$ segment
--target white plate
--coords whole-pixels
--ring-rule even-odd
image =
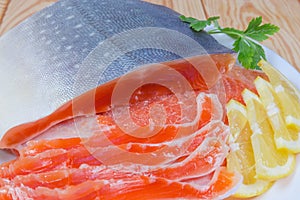
[[[271,189],[264,194],[255,199],[264,200],[269,199],[276,200],[289,199],[293,199],[297,196],[299,192],[300,178],[300,155],[298,155],[297,160],[297,164],[296,169],[293,174],[288,177],[276,182]],[[269,49],[264,47],[266,54],[267,60],[275,67],[281,72],[300,90],[300,75],[298,71],[282,58],[274,52]],[[226,36],[219,34],[221,35],[214,35],[215,38],[221,43],[230,48],[232,44],[232,39]],[[4,162],[13,158],[14,157],[7,153],[0,150],[0,163]]]

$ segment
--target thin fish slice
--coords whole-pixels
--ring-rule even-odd
[[[222,76],[223,77],[223,81],[224,87],[226,91],[226,102],[227,102],[232,99],[234,99],[242,103],[243,103],[243,99],[241,94],[243,90],[247,88],[248,89],[253,92],[257,93],[255,86],[253,83],[255,79],[259,76],[265,79],[266,80],[268,80],[266,74],[261,71],[255,70],[250,70],[243,68],[239,66],[234,66],[232,69]]]
[[[77,116],[81,116],[104,112],[111,110],[112,96],[119,79],[116,79],[87,92],[60,107],[54,112],[48,116],[40,119],[36,121],[17,126],[9,130],[2,138],[0,142],[0,148],[14,148],[37,136],[54,125]],[[199,56],[184,60],[170,62],[165,64],[179,73],[178,75],[185,78],[182,80],[189,81],[184,84],[190,85],[193,90],[208,90],[210,85],[213,85],[218,79],[221,73],[225,73],[234,62],[234,58],[229,54],[225,54],[223,55]],[[131,77],[130,81],[133,82],[144,81],[144,74],[147,74],[150,78],[158,75],[161,73],[155,69],[158,67],[154,66],[150,66],[131,73],[129,76]],[[167,84],[173,84],[174,76],[169,76],[166,74],[162,81]],[[189,62],[193,63],[195,62],[197,68],[203,70],[195,74],[195,68],[193,68]],[[221,68],[220,71],[215,71],[211,72],[216,66]],[[174,88],[181,87],[181,82],[179,85],[175,85],[179,83],[174,83]],[[207,77],[203,77],[199,74],[209,73]],[[181,94],[186,91],[187,88],[182,88]],[[205,80],[206,85],[203,85],[203,80]],[[210,69],[206,72],[204,69]],[[186,62],[186,65],[182,64]],[[186,112],[182,114],[187,114]]]
[[[196,178],[204,176],[212,172],[221,165],[224,161],[227,154],[229,148],[225,146],[223,141],[219,141],[214,138],[207,138],[198,148],[182,161],[178,163],[171,164],[156,170],[149,173],[156,176],[163,177],[172,180],[181,180],[185,179]]]
[[[3,180],[0,184],[1,188],[9,183],[15,186],[25,186],[30,188],[35,189],[39,187],[46,187],[52,189],[59,188],[63,188],[70,185],[77,185],[86,181],[101,180],[108,180],[112,179],[121,180],[129,180],[138,175],[131,172],[127,172],[119,170],[119,171],[112,169],[114,168],[107,167],[103,165],[101,166],[97,166],[83,165],[79,168],[57,169],[56,170],[38,173],[32,173],[25,175],[19,175],[10,180]]]
[[[55,149],[51,149],[33,156],[23,157],[18,158],[10,163],[9,165],[5,165],[0,167],[0,176],[3,178],[11,178],[17,175],[23,175],[33,173],[45,172],[50,170],[67,168],[78,167],[82,164],[97,165],[103,164],[97,159],[84,147],[80,145],[80,147],[69,149],[71,150]]]
[[[103,161],[106,164],[120,164],[124,163],[124,159],[129,159],[131,163],[141,164],[145,163],[152,165],[148,168],[153,171],[160,162],[169,163],[170,161],[174,161],[182,157],[190,156],[186,158],[191,160],[197,164],[197,159],[193,161],[193,156],[199,157],[199,165],[203,165],[200,169],[202,170],[202,174],[210,172],[217,166],[221,164],[227,153],[226,147],[224,144],[228,134],[228,129],[222,122],[214,121],[185,138],[181,138],[174,141],[166,142],[155,145],[161,147],[161,149],[149,153],[139,154],[136,155],[130,152],[123,152],[125,156],[123,156],[119,159],[115,156],[113,160],[111,159],[114,151],[110,151],[110,154],[103,154],[104,150],[111,149],[116,149],[117,147],[113,145],[105,148],[93,147],[98,150],[93,152],[88,151],[86,144],[77,144],[73,148],[67,149],[58,148],[49,149],[34,155],[26,154],[26,152],[14,161],[13,161],[8,164],[5,163],[1,165],[0,172],[1,177],[6,178],[11,178],[17,175],[23,175],[33,173],[46,172],[55,169],[79,167],[83,164],[96,165],[102,165]],[[218,149],[217,146],[212,146],[208,143],[201,145],[205,140],[209,140],[209,138],[218,138],[219,144],[221,148]],[[177,147],[185,143],[190,146],[185,150],[181,147]],[[177,164],[182,167],[186,165],[190,165],[189,161],[184,164]],[[36,152],[34,149],[30,148],[29,152]],[[43,145],[49,147],[45,141],[43,141]],[[147,146],[147,144],[136,144],[142,146]],[[210,163],[205,161],[205,159],[212,162]],[[167,147],[170,152],[165,151]],[[148,158],[144,160],[141,160],[141,158]],[[168,165],[164,168],[168,169]],[[54,142],[49,141],[50,144]],[[220,154],[213,154],[217,152]],[[96,140],[90,140],[94,142]],[[205,166],[204,163],[208,163]]]
[[[105,199],[151,199],[166,198],[207,199],[213,199],[221,196],[225,198],[232,194],[241,180],[239,175],[227,171],[222,167],[215,182],[210,185],[206,190],[198,190],[194,185],[187,182],[178,182],[156,177],[138,176],[126,181],[116,180],[113,179],[109,180],[103,180],[87,181],[74,186],[69,186],[64,189],[52,189],[45,187],[37,187],[36,189],[32,189],[25,186],[14,187],[14,190],[8,190],[12,187],[9,185],[5,186],[0,189],[4,194],[2,196],[12,197],[22,193],[24,198],[45,199],[94,199],[98,198]],[[6,195],[3,191],[8,191]]]
[[[90,180],[105,180],[116,179],[125,180],[138,175],[143,175],[151,177],[160,177],[172,180],[183,180],[193,178],[193,179],[205,176],[211,173],[221,165],[227,154],[228,148],[222,142],[215,138],[208,138],[192,153],[182,161],[167,165],[162,165],[154,167],[134,164],[126,165],[125,166],[121,163],[115,166],[92,166],[82,163],[79,169],[73,168],[48,169],[50,171],[29,173],[24,175],[17,175],[13,178],[9,177],[16,186],[24,185],[34,189],[41,186],[52,188],[61,188],[67,185],[75,185]],[[4,180],[1,186],[5,186],[5,181]]]
[[[136,149],[139,147],[138,143],[146,142],[145,146],[149,144],[149,149],[152,143],[159,143],[173,140],[176,133],[177,128],[170,126],[165,127],[161,132],[152,137],[143,139],[141,138],[135,138],[126,134],[116,126],[116,125],[110,114],[102,114],[98,116],[98,124],[101,128],[100,127],[101,132],[95,128],[90,128],[89,123],[80,123],[79,126],[87,126],[86,131],[95,132],[95,135],[91,137],[90,141],[92,141],[94,145],[90,144],[92,146],[101,146],[102,137],[98,137],[98,134],[104,134],[113,144],[118,145],[124,144],[125,146],[129,143],[137,143]],[[47,150],[52,149],[63,149],[67,150],[74,147],[78,146],[82,146],[82,139],[77,137],[73,138],[67,138],[51,139],[53,138],[46,139],[34,140],[27,142],[25,147],[19,151],[21,156],[32,156]],[[211,95],[202,95],[201,102],[201,114],[199,122],[199,128],[203,127],[212,120],[221,120],[223,115],[221,110],[220,105],[216,97]],[[70,129],[74,127],[67,122],[65,124],[61,124],[57,130],[51,130],[45,134],[58,134],[60,131],[64,133],[69,130],[64,129],[66,128],[61,129],[60,126],[71,126]],[[206,134],[202,134],[201,139],[199,134],[197,137],[199,139],[204,140]],[[92,120],[89,118],[84,118],[83,121],[87,121]],[[146,149],[142,147],[141,151],[146,151]],[[138,120],[143,120],[143,116]],[[129,151],[130,149],[123,147]],[[134,149],[134,144],[132,146]]]

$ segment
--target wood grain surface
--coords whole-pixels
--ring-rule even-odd
[[[52,3],[58,1],[56,0],[0,0],[3,4],[8,4],[7,8],[3,16],[2,22],[0,26],[0,35],[4,34],[6,32],[27,18],[36,12],[44,8]]]
[[[0,0],[0,24],[2,21],[4,16],[7,9],[8,3],[9,5],[9,0]]]
[[[220,24],[225,27],[226,26],[238,28],[245,28],[246,26],[253,17],[262,16],[264,23],[272,23],[277,25],[281,28],[280,32],[276,34],[266,41],[263,44],[274,51],[285,59],[291,64],[300,72],[300,36],[297,29],[300,27],[300,0],[294,0],[283,1],[275,0],[195,0],[146,0],[146,1],[157,4],[166,6],[188,16],[192,16],[199,19],[204,19],[210,16],[221,16]],[[58,0],[0,0],[0,36],[18,24],[34,13],[57,1]]]

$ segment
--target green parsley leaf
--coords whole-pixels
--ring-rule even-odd
[[[247,40],[244,39],[240,37],[234,42],[233,46],[234,46],[233,50],[237,52],[241,52],[238,55],[238,59],[245,68],[249,68],[250,67],[253,61],[254,51],[250,48],[250,44],[248,44]]]
[[[245,33],[245,35],[257,41],[262,41],[268,39],[269,37],[270,36],[279,31],[279,27],[276,26],[271,24],[267,24],[261,25],[262,21],[262,17],[261,16],[251,20],[247,28],[244,33]]]
[[[191,17],[187,17],[183,15],[182,15],[178,17],[182,20],[181,21],[189,23],[191,23],[195,21],[200,21],[195,18]]]
[[[207,21],[195,21],[191,23],[190,26],[193,30],[197,31],[201,31],[207,26],[209,22]]]
[[[233,46],[234,46],[233,50],[237,52],[239,52],[238,57],[239,62],[247,69],[259,69],[259,67],[257,65],[258,62],[262,59],[266,60],[265,53],[262,47],[256,43],[243,37],[239,37],[234,43]]]
[[[262,16],[258,17],[251,20],[246,30],[244,31],[229,27],[223,28],[219,27],[218,21],[219,17],[217,16],[208,18],[207,20],[199,20],[190,17],[186,17],[182,15],[180,18],[183,22],[189,23],[191,28],[196,31],[203,31],[205,28],[213,23],[215,28],[215,29],[209,31],[206,33],[212,34],[216,34],[221,33],[226,34],[234,39],[235,41],[233,45],[233,50],[238,53],[238,60],[245,68],[250,69],[259,69],[257,63],[262,59],[266,59],[265,53],[262,47],[258,42],[268,39],[268,37],[279,31],[279,27],[272,24],[262,24]]]
[[[215,21],[219,19],[219,17],[217,16],[211,17],[206,20],[198,20],[194,18],[190,17],[186,17],[183,15],[182,15],[179,17],[183,22],[190,23],[190,27],[194,30],[198,32],[203,30],[206,27],[210,25],[215,22]]]

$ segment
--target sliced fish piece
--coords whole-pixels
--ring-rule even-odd
[[[235,59],[231,54],[216,54],[212,55],[204,55],[196,56],[180,60],[171,61],[159,64],[153,64],[138,69],[119,78],[108,82],[88,91],[69,101],[47,116],[34,121],[16,126],[10,129],[5,135],[0,142],[0,148],[14,148],[39,135],[51,127],[66,120],[73,119],[79,116],[85,116],[112,111],[115,121],[118,115],[121,122],[126,117],[132,118],[126,111],[130,105],[130,98],[136,89],[148,84],[157,84],[165,87],[169,90],[163,90],[162,94],[156,95],[160,98],[165,95],[174,93],[180,102],[181,118],[188,121],[193,120],[196,110],[196,91],[211,92],[209,88],[214,88],[215,83],[221,79],[221,75],[227,72],[233,66]],[[157,87],[152,86],[141,92],[142,97],[141,102],[145,102],[152,94],[146,91],[160,91]],[[219,93],[219,97],[226,94],[222,85],[216,89]],[[156,118],[161,119],[161,117],[155,115]],[[74,130],[79,129],[81,127],[75,127]],[[119,108],[123,109],[122,112],[117,109]],[[120,126],[125,123],[119,123]],[[115,114],[122,113],[122,115]]]

